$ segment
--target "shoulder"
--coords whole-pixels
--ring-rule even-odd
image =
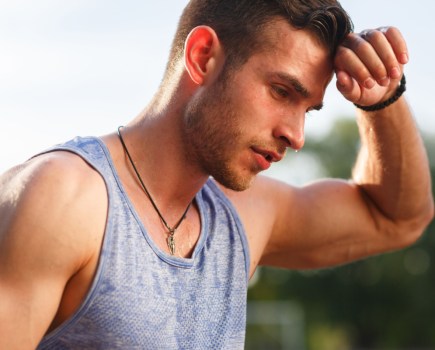
[[[259,175],[255,180],[251,187],[244,191],[237,192],[226,188],[221,185],[218,185],[224,194],[227,196],[237,209],[240,215],[246,215],[250,216],[256,213],[266,213],[273,214],[276,208],[282,207],[285,202],[291,202],[296,199],[299,190],[298,188],[266,176]]]
[[[95,232],[94,228],[100,227],[107,208],[107,197],[103,179],[81,158],[69,152],[56,152],[41,155],[12,169],[0,177],[0,214],[4,219],[0,224],[0,236],[7,236],[11,239],[38,245],[44,243],[47,253],[51,247],[56,257],[63,249],[77,252],[79,256],[87,254],[85,250],[90,245],[88,232]]]
[[[254,271],[262,256],[264,251],[270,240],[272,233],[275,228],[279,218],[284,213],[292,213],[285,208],[294,207],[297,200],[299,190],[298,188],[268,177],[259,175],[255,180],[251,187],[244,191],[240,192],[234,191],[218,185],[222,191],[232,203],[239,215],[245,229],[246,235],[249,243],[251,256],[251,274]]]
[[[19,339],[29,348],[37,344],[50,325],[62,299],[65,287],[73,277],[86,270],[96,259],[104,232],[107,207],[107,197],[104,183],[97,173],[78,157],[71,153],[61,152],[53,152],[35,158],[6,172],[0,178],[0,305],[3,312],[0,316],[0,333],[13,335],[9,338],[0,340],[0,345]]]
[[[78,204],[87,205],[86,196],[91,198],[96,194],[102,194],[104,190],[104,182],[100,175],[92,168],[80,157],[72,153],[64,151],[55,151],[41,155],[11,169],[0,177],[0,185],[2,189],[0,196],[0,201],[9,208],[11,206],[18,210],[23,210],[31,208],[36,211],[42,205],[47,209],[51,208],[54,212],[59,210],[59,206]]]

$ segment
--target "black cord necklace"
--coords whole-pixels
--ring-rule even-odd
[[[175,254],[176,249],[174,236],[176,231],[182,222],[185,218],[187,213],[191,206],[193,199],[192,199],[181,217],[175,225],[176,226],[170,227],[161,213],[146,187],[137,169],[127,148],[120,131],[124,127],[119,125],[118,130],[118,135],[124,150],[130,162],[141,185],[143,189],[150,201],[155,210],[168,231],[167,244],[171,255]]]

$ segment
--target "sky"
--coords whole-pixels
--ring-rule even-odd
[[[125,124],[139,113],[151,99],[161,79],[178,19],[187,0],[163,0],[155,1],[133,0],[76,0],[72,1],[44,0],[0,0],[0,173],[52,145],[66,141],[76,136],[101,135],[114,131],[118,125]],[[341,3],[353,19],[356,31],[392,24],[400,29],[408,42],[410,61],[406,68],[408,84],[407,97],[413,108],[419,127],[424,131],[435,135],[434,100],[435,65],[432,60],[435,55],[435,29],[431,24],[435,10],[435,0],[406,0],[342,0]],[[307,118],[306,131],[308,137],[316,137],[326,132],[332,125],[335,118],[342,116],[354,116],[353,106],[341,97],[332,83],[325,96],[325,106],[322,111],[313,113]]]

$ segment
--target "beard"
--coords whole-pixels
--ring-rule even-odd
[[[230,89],[226,89],[228,81],[221,72],[221,77],[210,87],[198,92],[186,107],[183,122],[183,135],[187,159],[200,167],[201,171],[213,177],[217,182],[230,189],[237,191],[242,191],[249,188],[258,169],[244,169],[235,161],[240,152],[249,148],[249,143],[243,140],[243,130],[240,124]]]

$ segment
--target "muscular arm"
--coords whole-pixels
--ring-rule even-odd
[[[419,222],[425,222],[432,217],[433,207],[433,200],[431,194],[431,183],[429,166],[425,150],[405,98],[401,99],[387,109],[372,113],[358,111],[358,121],[362,147],[353,174],[354,181],[362,190],[369,200],[372,207],[373,218],[378,225],[378,216],[382,216],[393,222],[400,228],[400,224],[408,223],[410,229],[419,227]]]
[[[358,108],[357,117],[362,146],[353,173],[354,181],[362,191],[367,201],[370,212],[376,227],[381,232],[396,232],[396,236],[401,237],[401,231],[412,240],[412,232],[420,233],[433,215],[433,204],[429,166],[425,150],[410,109],[403,96],[398,101],[384,109],[368,113]],[[405,41],[400,32],[395,27],[385,27],[375,30],[367,30],[358,35],[352,33],[340,49],[335,61],[339,89],[349,101],[364,105],[372,105],[385,100],[395,93],[399,80],[403,74],[403,65],[408,62],[408,52]],[[382,225],[383,221],[387,222],[386,226]]]
[[[359,112],[359,119],[362,147],[354,170],[353,181],[324,180],[299,188],[292,188],[282,184],[269,184],[263,179],[259,181],[259,191],[266,193],[267,188],[276,187],[275,197],[268,210],[279,214],[261,259],[261,264],[301,269],[319,268],[341,264],[384,252],[402,248],[415,242],[433,216],[433,200],[431,194],[430,174],[425,151],[404,98],[394,105],[379,113],[369,115],[364,112]],[[274,203],[281,203],[277,207]]]
[[[410,244],[417,239],[433,216],[433,203],[429,168],[425,150],[405,98],[401,97],[397,102],[378,112],[366,112],[358,110],[358,124],[361,136],[362,147],[354,169],[352,181],[322,180],[299,189],[261,178],[247,194],[234,195],[250,238],[253,261],[258,261],[262,264],[291,268],[317,268],[341,264],[368,256],[400,248]],[[339,49],[335,61],[338,88],[349,101],[368,106],[384,101],[394,94],[403,72],[403,66],[408,60],[406,45],[399,31],[394,28],[383,28],[362,34],[352,34]],[[250,225],[253,217],[262,217],[261,224]],[[254,198],[259,210],[251,204]]]
[[[0,178],[0,349],[30,349],[35,348],[49,327],[58,309],[65,287],[71,278],[86,266],[91,257],[90,250],[93,235],[86,235],[89,227],[102,230],[90,222],[88,228],[84,221],[90,216],[85,203],[92,203],[92,197],[86,193],[81,177],[86,173],[74,170],[74,166],[82,161],[71,155],[57,153],[39,157],[18,168],[12,170]],[[95,183],[90,176],[89,183]]]

